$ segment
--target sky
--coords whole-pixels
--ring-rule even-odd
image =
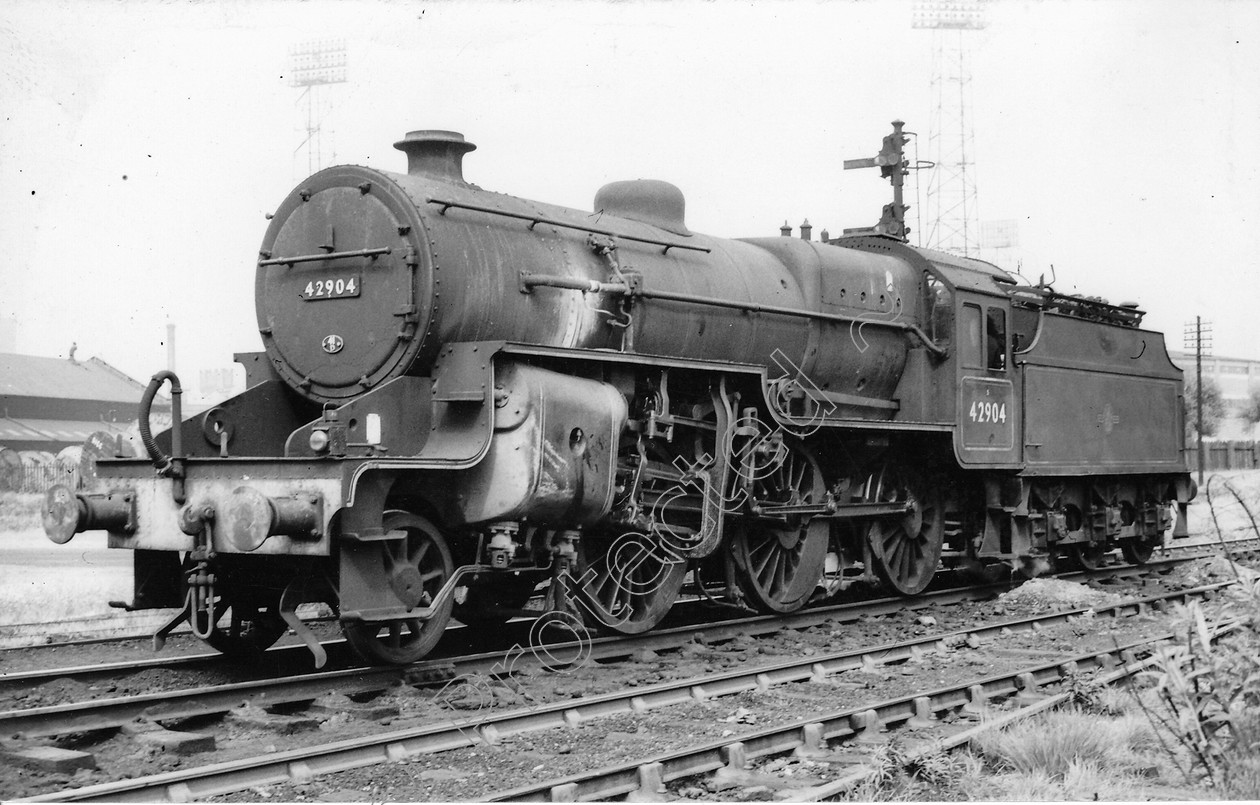
[[[352,163],[403,172],[406,158],[391,145],[412,129],[456,129],[479,147],[464,162],[466,179],[490,190],[585,210],[605,182],[636,178],[665,179],[684,190],[689,228],[721,237],[767,237],[809,218],[815,232],[874,224],[891,192],[875,171],[842,171],[843,160],[874,155],[894,118],[926,137],[932,114],[932,32],[911,29],[912,3],[883,0],[743,2],[295,2],[291,0],[0,0],[0,318],[17,320],[16,351],[45,356],[98,356],[140,380],[165,367],[167,323],[176,324],[177,369],[195,392],[200,370],[231,367],[232,353],[259,350],[253,297],[255,264],[268,213],[308,174],[307,106],[290,82],[291,48],[317,38],[345,40],[348,82],[321,89],[321,164]],[[1211,322],[1215,355],[1260,359],[1260,2],[1245,0],[996,0],[986,5],[987,29],[967,34],[978,221],[1017,221],[1018,246],[988,255],[1032,278],[1055,276],[1057,290],[1139,303],[1175,350],[1196,314]]]

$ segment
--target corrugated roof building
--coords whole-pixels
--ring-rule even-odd
[[[81,444],[90,434],[99,431],[123,434],[136,423],[144,385],[98,358],[81,361],[0,352],[0,447],[56,453],[64,447]],[[155,413],[167,414],[164,420],[169,420],[170,403],[166,397],[158,397],[153,407]]]

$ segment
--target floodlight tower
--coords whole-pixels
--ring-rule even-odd
[[[931,89],[933,104],[929,120],[928,157],[935,165],[929,171],[922,228],[922,245],[966,256],[979,256],[980,234],[974,160],[974,134],[970,114],[971,77],[967,46],[969,33],[987,27],[982,0],[921,0],[913,6],[912,28],[932,30],[933,66]]]
[[[322,137],[321,122],[326,111],[325,104],[327,98],[320,95],[319,87],[345,82],[347,58],[345,40],[322,39],[305,42],[291,49],[290,86],[302,89],[298,104],[305,102],[306,121],[304,139],[294,152],[295,161],[302,151],[306,150],[308,175],[322,167]]]

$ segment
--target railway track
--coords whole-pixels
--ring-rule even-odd
[[[0,672],[0,690],[17,686],[37,686],[53,679],[72,679],[87,686],[99,681],[151,670],[193,670],[222,665],[225,661],[222,655],[212,651],[198,651],[178,656],[149,656],[142,659]],[[1121,564],[1105,566],[1095,571],[1080,571],[1056,574],[1058,578],[1079,581],[1116,576],[1125,577],[1144,572],[1165,572],[1180,563],[1217,554],[1221,550],[1219,544],[1201,543],[1190,545],[1176,545],[1164,549],[1144,566]],[[478,652],[476,641],[457,625],[437,648],[432,658],[416,665],[422,669],[464,654]],[[266,652],[267,662],[279,673],[286,671],[296,674],[302,667],[309,667],[309,652],[302,644],[279,645]],[[956,589],[925,592],[919,599],[887,598],[869,602],[876,612],[885,612],[894,601],[899,608],[930,606],[947,599]],[[346,648],[345,639],[333,638],[320,643],[334,660],[340,659],[348,672],[363,668]],[[137,640],[148,636],[128,635],[115,638],[98,638],[26,648],[39,651],[45,648],[72,648],[126,640]],[[816,614],[828,616],[832,613],[848,611],[865,604],[858,603],[813,607],[800,615],[807,622]],[[510,630],[502,635],[509,645],[526,644],[529,628],[518,621],[503,627]],[[1231,556],[1260,552],[1260,538],[1229,542]],[[990,594],[1011,588],[1020,581],[974,586],[975,594]],[[773,618],[743,618],[726,619],[731,624],[759,628],[762,623]],[[688,618],[679,630],[701,622],[698,618]],[[664,634],[674,630],[662,629],[656,634]]]
[[[1085,608],[987,624],[976,628],[862,649],[810,657],[772,665],[637,688],[628,691],[503,712],[486,712],[474,718],[375,735],[206,767],[49,793],[31,801],[153,800],[180,801],[205,798],[261,785],[308,780],[323,774],[463,747],[473,747],[556,727],[575,726],[618,714],[641,713],[686,702],[704,701],[749,690],[769,690],[805,681],[819,682],[853,669],[903,663],[918,656],[1025,631],[1044,629],[1086,614]],[[1097,610],[1094,615],[1125,618],[1174,601],[1214,593],[1227,586],[1228,582],[1191,590],[1169,593]],[[1014,678],[1041,683],[1065,663],[1061,661],[1040,666],[1038,671],[1021,670]],[[971,696],[988,695],[1013,683],[985,680],[965,687]],[[943,707],[963,704],[953,689],[929,694],[927,700]],[[825,723],[820,734],[827,739],[840,734],[841,722],[852,725],[852,713]],[[1080,667],[1090,667],[1090,656],[1074,658]],[[720,756],[724,749],[711,747],[705,750],[712,757]],[[634,765],[635,789],[640,784],[638,766]],[[512,791],[508,798],[525,797],[522,791]],[[792,727],[802,736],[808,724]],[[571,780],[554,784],[565,787],[578,781]],[[693,768],[679,759],[677,768]],[[623,769],[615,775],[625,785]],[[748,734],[739,738],[747,746]],[[567,797],[564,789],[554,796]]]
[[[505,669],[505,651],[517,650],[509,658],[513,671],[524,671],[578,656],[603,663],[645,651],[670,651],[701,636],[706,642],[719,643],[740,636],[758,636],[830,623],[841,625],[863,618],[908,610],[925,610],[949,604],[986,599],[1012,587],[1010,582],[937,591],[914,598],[897,597],[812,608],[785,616],[753,616],[663,629],[635,636],[617,636],[553,643],[543,655],[530,650],[528,622],[517,622],[496,650],[440,657],[404,668],[352,666],[332,671],[284,674],[269,678],[136,695],[0,711],[0,735],[19,735],[29,739],[118,727],[140,718],[150,721],[187,719],[221,714],[244,705],[264,707],[311,701],[333,690],[350,697],[377,694],[399,684],[441,683],[459,676],[501,674]],[[196,655],[164,661],[156,659],[0,674],[0,685],[34,687],[55,680],[70,680],[85,688],[145,671],[207,668],[223,661],[219,655]],[[1070,579],[1122,578],[1164,572],[1185,558],[1159,560],[1143,566],[1125,565],[1061,576]],[[303,647],[287,647],[270,651],[294,662],[306,657]],[[274,663],[279,668],[292,667],[296,662]],[[340,641],[326,641],[331,650],[340,645]]]
[[[1131,676],[1152,664],[1149,658],[1142,660],[1156,645],[1174,637],[1170,632],[1103,651],[1080,654],[1061,661],[1034,665],[941,688],[826,713],[816,717],[740,735],[738,741],[717,741],[497,793],[475,801],[546,802],[598,801],[631,794],[637,802],[658,798],[669,782],[711,774],[723,775],[744,783],[761,781],[747,772],[754,761],[786,756],[828,758],[839,768],[836,778],[823,784],[780,788],[776,801],[819,801],[843,794],[876,773],[853,753],[829,753],[832,742],[886,743],[885,731],[900,729],[937,733],[906,758],[956,748],[967,743],[980,730],[995,729],[1069,702],[1071,693],[1047,694],[1045,690],[1080,672],[1107,672],[1097,681],[1107,685]],[[941,718],[969,709],[977,720],[995,703],[1012,697],[1028,702],[1003,716],[992,711],[980,726],[964,719],[959,726],[942,726]]]

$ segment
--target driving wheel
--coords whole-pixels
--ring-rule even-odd
[[[934,576],[941,557],[944,527],[940,492],[929,488],[924,481],[890,467],[884,469],[878,478],[872,480],[866,496],[870,502],[909,504],[907,511],[901,515],[873,519],[868,527],[867,538],[875,570],[881,579],[900,594],[913,596],[926,588]]]
[[[655,541],[643,534],[632,532],[614,538],[607,538],[587,534],[580,542],[576,572],[575,602],[588,626],[625,634],[636,634],[649,630],[663,619],[675,601],[686,577],[687,562],[667,550],[662,541]]]
[[[829,524],[825,520],[792,513],[773,514],[777,507],[806,506],[823,502],[826,488],[821,469],[802,444],[785,441],[783,450],[768,467],[758,470],[752,485],[752,502],[773,516],[745,516],[732,519],[731,558],[739,588],[756,608],[766,613],[784,613],[798,610],[806,604],[823,575],[829,539]]]

